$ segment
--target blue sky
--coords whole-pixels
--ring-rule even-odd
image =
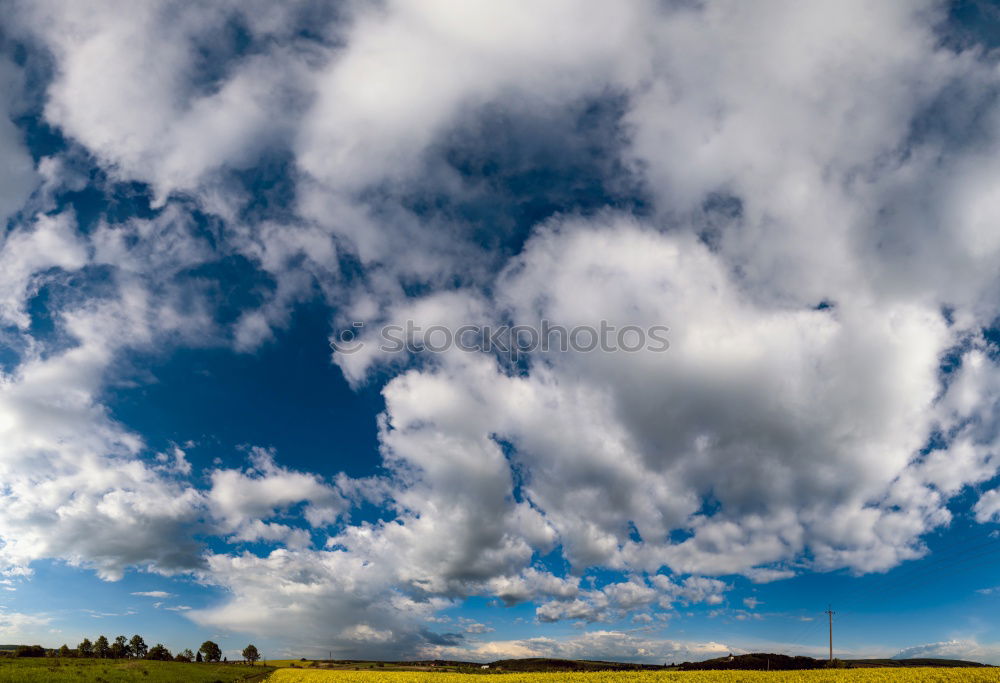
[[[268,656],[489,659],[543,655],[669,663],[746,650],[824,654],[828,604],[835,610],[835,650],[842,656],[950,656],[999,663],[1000,532],[1000,360],[998,31],[1000,16],[990,3],[592,3],[366,3],[53,2],[0,2],[0,155],[0,643],[75,644],[84,637],[139,633],[176,651],[213,638],[232,657],[251,640]],[[665,332],[670,348],[440,349],[429,333],[540,326]],[[419,326],[402,353],[381,345],[385,329]]]

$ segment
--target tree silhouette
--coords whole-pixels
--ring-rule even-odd
[[[99,658],[109,658],[111,655],[108,639],[102,633],[98,638],[94,646],[94,655]]]
[[[249,644],[242,652],[243,657],[252,667],[260,658],[260,654],[255,645]]]
[[[111,645],[111,657],[115,659],[125,658],[131,655],[131,650],[127,638],[123,635],[119,635]]]
[[[221,660],[222,654],[220,647],[214,641],[205,641],[199,649],[199,653],[204,655],[205,661],[212,662],[217,662]]]
[[[137,634],[134,634],[130,641],[129,646],[131,656],[138,658],[142,658],[145,657],[148,651],[148,647],[141,636]]]
[[[171,653],[162,644],[158,643],[151,648],[150,648],[145,656],[146,659],[157,661],[170,661],[172,658]]]
[[[94,656],[94,646],[88,638],[84,638],[77,647],[78,656],[82,658],[88,658]]]

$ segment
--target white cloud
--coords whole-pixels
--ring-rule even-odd
[[[48,87],[44,118],[84,145],[121,178],[151,182],[161,203],[172,192],[199,191],[212,182],[208,174],[221,168],[249,166],[275,142],[289,135],[288,124],[295,120],[296,74],[306,68],[307,60],[289,40],[298,8],[289,6],[284,10],[236,3],[207,7],[154,1],[138,6],[113,0],[72,7],[59,2],[19,3],[12,23],[50,50],[59,68]],[[240,22],[250,35],[265,41],[274,39],[275,50],[239,58],[233,43],[221,38],[230,22]],[[199,55],[233,62],[216,80],[206,71],[218,65],[199,61]],[[282,37],[285,48],[276,47]]]
[[[788,569],[764,568],[755,568],[744,572],[745,576],[755,583],[766,583],[794,577],[796,572]]]
[[[448,658],[469,657],[477,661],[491,661],[510,658],[543,657],[575,659],[623,660],[658,664],[706,659],[741,651],[716,642],[689,642],[652,638],[646,635],[620,631],[603,630],[587,632],[576,636],[561,638],[536,637],[518,640],[482,642],[470,647],[433,646],[425,649],[425,656]]]
[[[981,644],[972,639],[953,640],[923,644],[903,649],[892,657],[896,659],[925,658],[935,658],[956,659],[993,664],[1000,664],[1000,645],[994,644]]]
[[[30,614],[0,610],[0,637],[8,640],[12,638],[34,639],[40,642],[48,639],[41,635],[46,633],[45,628],[53,620],[49,616],[42,614]]]
[[[249,453],[253,468],[245,472],[235,469],[215,469],[211,475],[211,488],[206,497],[214,515],[223,522],[224,530],[236,531],[239,540],[254,540],[260,538],[278,540],[295,531],[284,525],[265,525],[261,519],[273,517],[282,509],[301,503],[308,503],[303,514],[309,522],[318,525],[332,524],[345,509],[345,501],[335,488],[325,483],[316,475],[291,471],[275,464],[273,451],[254,446]]]
[[[65,212],[55,216],[38,216],[31,227],[6,233],[0,245],[0,305],[0,321],[26,328],[30,321],[25,308],[26,302],[47,279],[44,273],[56,268],[66,271],[78,270],[89,262],[85,246],[75,232],[73,215]]]
[[[579,590],[580,577],[569,576],[564,578],[556,576],[546,571],[539,571],[531,566],[515,576],[496,577],[488,582],[489,591],[503,600],[506,604],[511,605],[535,599],[541,596],[564,599],[577,597]]]
[[[131,593],[132,595],[146,597],[165,599],[167,598],[174,597],[174,594],[164,591],[142,591]]]
[[[190,463],[184,450],[175,445],[171,448],[169,453],[165,452],[157,453],[156,458],[157,462],[162,464],[156,466],[162,471],[187,476],[191,474],[192,468]]]
[[[495,629],[487,625],[468,618],[460,617],[458,620],[459,626],[464,633],[474,635],[478,635],[495,631]]]
[[[1000,493],[996,489],[985,492],[975,506],[976,520],[981,523],[992,521],[996,521],[1000,516]]]
[[[216,608],[191,610],[188,615],[199,624],[250,633],[281,632],[303,652],[325,652],[331,647],[338,653],[366,653],[370,656],[408,653],[425,640],[418,625],[448,603],[435,599],[415,601],[393,588],[392,568],[383,563],[372,563],[352,553],[341,551],[292,551],[279,549],[262,558],[248,553],[238,556],[220,554],[210,556],[203,577],[204,582],[228,587],[234,599]]]
[[[24,566],[38,558],[61,558],[75,565],[94,567],[103,578],[119,578],[127,565],[152,566],[163,572],[194,568],[199,562],[189,526],[197,520],[202,495],[186,484],[162,479],[136,457],[143,445],[139,438],[108,418],[96,399],[102,376],[116,347],[127,343],[144,344],[148,335],[149,302],[142,291],[130,290],[118,301],[97,304],[64,314],[65,326],[78,344],[46,356],[36,353],[0,382],[0,435],[0,471],[5,482],[3,512],[0,516],[0,533],[6,542],[0,553],[0,566]]]
[[[419,170],[420,157],[458,113],[504,94],[559,102],[600,90],[610,78],[630,73],[629,55],[621,50],[622,41],[640,39],[649,4],[613,7],[593,1],[581,12],[578,4],[560,1],[540,5],[519,2],[502,5],[434,1],[415,7],[401,1],[359,12],[346,37],[349,49],[335,56],[318,79],[318,97],[305,122],[299,142],[301,163],[306,170],[335,189],[350,189],[387,178],[394,180]]]

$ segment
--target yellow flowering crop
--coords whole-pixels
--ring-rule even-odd
[[[532,673],[490,674],[473,675],[457,673],[370,671],[278,669],[267,679],[267,683],[546,683],[690,683],[727,683],[731,682],[768,683],[850,683],[903,683],[912,681],[974,683],[1000,683],[1000,668],[908,668],[878,668],[768,672],[744,671],[642,672]]]

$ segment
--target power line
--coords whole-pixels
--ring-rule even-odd
[[[1000,543],[994,540],[969,546],[956,553],[940,556],[927,564],[912,567],[907,571],[894,576],[887,576],[873,585],[863,589],[859,588],[845,596],[848,600],[847,604],[856,605],[863,602],[868,602],[870,598],[875,597],[883,599],[894,596],[900,592],[940,575],[946,570],[951,570],[983,557],[1000,552]]]

